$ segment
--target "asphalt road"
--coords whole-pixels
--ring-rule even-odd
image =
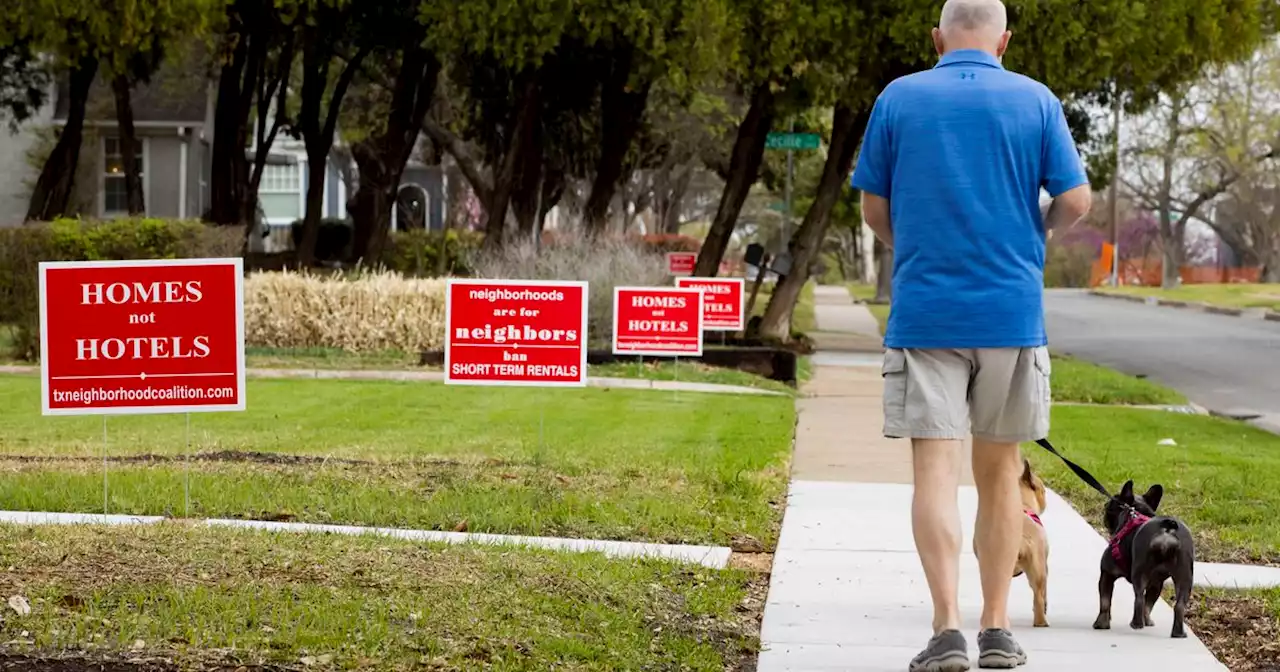
[[[1194,402],[1216,412],[1237,415],[1259,414],[1256,424],[1280,433],[1280,323],[1257,319],[1214,315],[1192,310],[1147,305],[1093,296],[1078,290],[1049,290],[1046,295],[1046,315],[1050,346],[1053,350],[1136,375],[1144,375],[1182,392]]]

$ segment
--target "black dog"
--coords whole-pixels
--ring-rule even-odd
[[[1110,629],[1113,587],[1119,578],[1125,578],[1133,585],[1135,597],[1133,618],[1129,626],[1135,630],[1153,626],[1150,614],[1155,602],[1160,598],[1166,579],[1172,578],[1175,586],[1174,619],[1171,638],[1185,638],[1184,618],[1191,594],[1194,574],[1194,549],[1192,537],[1186,525],[1175,518],[1155,515],[1164,491],[1160,485],[1153,485],[1144,496],[1135,496],[1132,479],[1123,486],[1121,493],[1108,502],[1104,514],[1105,523],[1112,536],[1101,562],[1101,577],[1099,583],[1100,613],[1093,627],[1097,629]]]

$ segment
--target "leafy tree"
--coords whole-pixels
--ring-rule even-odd
[[[734,0],[730,22],[739,38],[733,53],[725,54],[734,65],[731,82],[750,103],[738,127],[725,178],[726,184],[720,203],[695,267],[695,276],[714,276],[728,247],[744,203],[760,172],[767,136],[779,117],[810,106],[828,94],[833,81],[841,76],[837,68],[822,68],[823,63],[843,61],[842,49],[861,31],[862,8],[856,2],[823,0]]]
[[[47,93],[51,79],[49,70],[41,63],[39,56],[32,47],[32,41],[28,38],[15,39],[5,42],[3,36],[11,33],[0,24],[0,118],[7,118],[11,131],[16,132],[20,124],[30,118],[46,103]],[[15,16],[0,21],[16,20]]]

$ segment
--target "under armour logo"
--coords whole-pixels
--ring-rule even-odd
[[[976,80],[976,74],[971,72],[962,72],[960,76],[961,79]]]

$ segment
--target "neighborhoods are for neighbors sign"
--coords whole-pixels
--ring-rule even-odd
[[[587,357],[587,283],[572,281],[546,281],[449,279],[446,290],[445,379],[446,384],[553,386],[585,386]]]
[[[245,409],[245,373],[243,303],[243,267],[241,259],[194,259],[79,262],[46,262],[39,264],[39,298],[41,341],[42,412],[46,415],[121,414],[239,411]]]

